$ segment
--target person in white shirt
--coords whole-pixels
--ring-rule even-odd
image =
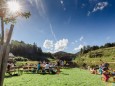
[[[48,62],[47,64],[46,62],[45,69],[49,69],[50,66]]]
[[[49,63],[46,63],[45,68],[46,71],[50,73],[49,68],[50,67]]]

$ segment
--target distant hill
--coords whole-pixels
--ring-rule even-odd
[[[76,55],[76,54],[69,53],[62,51],[60,51],[53,54],[53,55],[55,58],[56,59],[69,60],[69,61],[75,59]]]
[[[91,66],[94,65],[99,65],[103,63],[104,62],[106,62],[110,64],[110,68],[115,68],[115,47],[110,47],[106,48],[102,48],[95,50],[90,50],[88,53],[82,54],[79,53],[79,56],[74,60],[78,65],[82,67],[83,63],[87,63],[86,64]]]
[[[81,57],[86,57],[92,58],[96,58],[100,57],[98,58],[105,57],[111,57],[115,58],[115,47],[111,47],[107,48],[103,48],[95,50],[90,51],[87,53],[82,55]]]

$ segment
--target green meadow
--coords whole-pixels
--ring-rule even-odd
[[[28,73],[30,74],[25,73],[22,75],[18,76],[14,76],[5,78],[4,85],[5,86],[106,86],[106,85],[107,84],[107,86],[115,86],[114,85],[114,83],[105,83],[106,82],[101,81],[101,77],[100,75],[96,75],[90,74],[91,73],[87,70],[84,70],[76,68],[72,68],[74,69],[62,69],[60,74],[58,75],[59,74],[52,75],[48,74],[44,75],[40,74],[36,74]]]

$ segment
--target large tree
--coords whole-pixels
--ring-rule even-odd
[[[20,1],[18,0],[7,0],[9,1],[5,0],[0,0],[0,11],[1,25],[1,41],[0,56],[0,86],[3,86],[4,76],[6,70],[6,66],[9,52],[9,44],[12,34],[15,22],[16,22],[17,17],[21,16],[22,17],[29,18],[30,14],[30,12],[22,12],[20,9],[20,7],[23,7],[16,1]],[[8,23],[12,24],[10,26],[10,30],[9,30],[7,38],[5,44],[4,41],[4,23]]]

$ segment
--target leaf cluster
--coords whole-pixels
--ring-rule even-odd
[[[31,16],[31,13],[29,12],[24,12],[22,13],[17,13],[17,15],[4,18],[5,25],[6,24],[11,23],[15,24],[13,23],[17,23],[16,22],[17,17],[23,17],[27,19]]]

